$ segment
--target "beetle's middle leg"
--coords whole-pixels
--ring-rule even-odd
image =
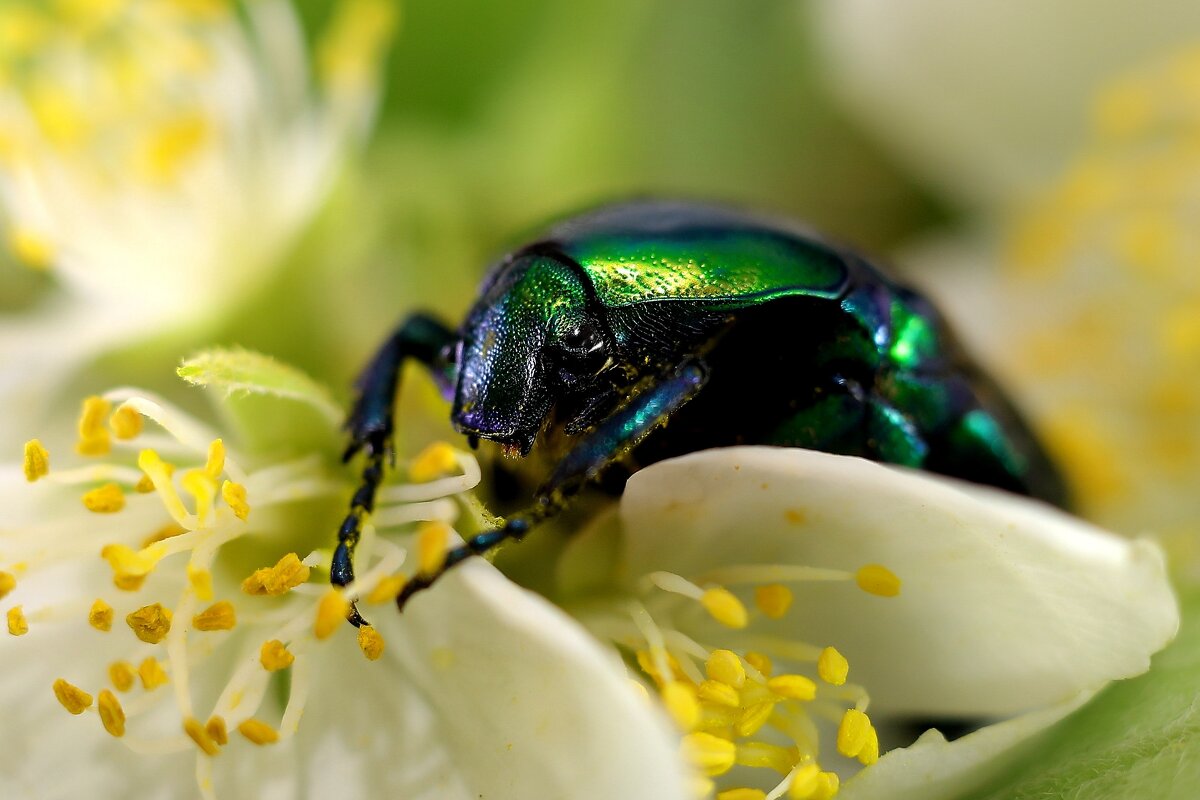
[[[345,586],[354,579],[353,553],[361,535],[364,518],[373,510],[376,493],[384,474],[385,460],[394,459],[392,445],[394,406],[401,368],[406,359],[413,359],[430,367],[437,378],[445,382],[453,368],[442,356],[443,350],[456,341],[456,334],[439,321],[427,315],[419,314],[409,317],[399,326],[375,354],[356,382],[358,397],[345,425],[351,440],[342,458],[346,462],[362,449],[366,457],[360,483],[351,500],[349,512],[339,528],[337,545],[331,563],[330,581],[334,586]],[[365,623],[353,605],[348,618],[357,626]]]
[[[413,595],[429,587],[450,568],[471,556],[489,552],[506,541],[522,539],[532,527],[562,510],[570,497],[584,485],[598,477],[604,469],[633,448],[652,431],[667,420],[702,389],[707,379],[707,369],[699,360],[688,360],[668,375],[637,394],[598,425],[565,455],[542,487],[537,491],[532,508],[510,517],[502,527],[475,535],[463,544],[448,551],[442,566],[435,573],[415,576],[407,583],[396,601],[401,610]]]

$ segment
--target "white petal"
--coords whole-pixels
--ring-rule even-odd
[[[942,800],[961,797],[1002,774],[1015,762],[1038,746],[1038,735],[1085,703],[1093,694],[1085,692],[1062,703],[989,726],[950,742],[935,730],[928,731],[910,746],[893,750],[886,754],[870,769],[862,770],[844,786],[839,795],[844,800]]]
[[[1178,612],[1157,546],[1117,538],[1045,505],[997,491],[858,459],[802,450],[759,447],[706,451],[658,464],[633,475],[621,504],[631,575],[662,568],[695,578],[717,567],[739,564],[782,563],[855,570],[866,564],[883,563],[903,580],[901,595],[890,599],[867,595],[848,582],[799,585],[794,610],[780,623],[757,622],[754,627],[837,647],[850,659],[852,679],[867,686],[876,709],[923,714],[1005,715],[1063,701],[1108,681],[1146,671],[1150,655],[1169,642],[1178,627]]]

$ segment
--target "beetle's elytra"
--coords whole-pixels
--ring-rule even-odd
[[[351,557],[364,514],[371,511],[393,430],[392,410],[400,365],[409,357],[427,365],[452,403],[451,420],[468,437],[496,441],[514,456],[544,450],[553,466],[526,510],[511,517],[503,528],[481,534],[448,554],[446,567],[525,534],[532,525],[561,509],[576,491],[618,461],[631,471],[662,459],[706,448],[743,444],[804,447],[920,468],[1064,504],[1066,493],[1059,476],[1021,418],[992,382],[966,357],[933,305],[854,252],[831,245],[799,226],[718,207],[672,202],[639,202],[610,206],[566,220],[493,266],[468,317],[455,329],[425,315],[410,316],[386,341],[358,379],[358,400],[346,425],[351,439],[346,458],[365,450],[364,477],[340,532],[332,567],[332,582],[343,586],[353,578]],[[437,576],[419,576],[401,594],[400,605]]]

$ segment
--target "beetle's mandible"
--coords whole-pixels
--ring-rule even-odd
[[[413,577],[398,599],[399,606],[461,560],[525,535],[532,526],[563,509],[577,491],[618,461],[628,471],[686,452],[741,443],[810,448],[920,468],[1064,504],[1067,496],[1060,477],[1020,416],[992,382],[967,358],[929,301],[890,278],[860,255],[828,243],[800,226],[719,207],[673,202],[638,202],[610,206],[566,220],[494,265],[465,321],[454,329],[425,314],[408,317],[385,342],[357,380],[357,402],[346,424],[350,439],[346,460],[363,450],[366,463],[332,561],[331,581],[338,586],[353,580],[352,554],[382,478],[393,431],[393,407],[401,364],[408,358],[426,364],[452,404],[451,421],[469,440],[492,439],[514,456],[545,449],[553,466],[525,510],[449,552],[440,573]]]

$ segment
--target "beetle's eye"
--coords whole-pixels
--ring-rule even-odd
[[[585,321],[566,330],[557,337],[553,345],[553,353],[556,362],[565,373],[579,378],[596,373],[608,360],[604,338],[597,326]]]
[[[576,327],[564,334],[560,341],[563,349],[576,353],[582,354],[599,349],[603,344],[602,338],[597,330],[588,324]]]

